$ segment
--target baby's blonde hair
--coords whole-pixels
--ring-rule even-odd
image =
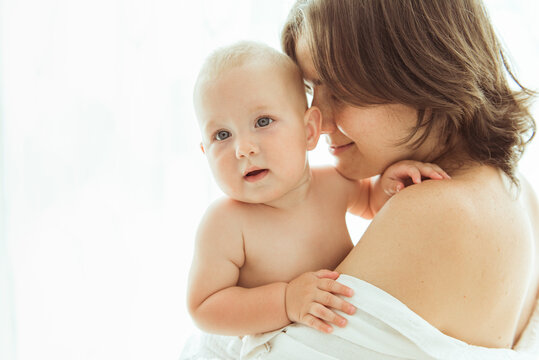
[[[209,81],[215,81],[220,75],[233,68],[241,66],[251,62],[262,62],[276,66],[286,71],[293,77],[297,77],[300,90],[304,93],[303,81],[300,69],[294,61],[287,55],[265,44],[252,41],[240,41],[214,50],[206,59],[199,72],[194,90],[195,97],[200,84]]]

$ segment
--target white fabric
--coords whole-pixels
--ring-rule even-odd
[[[179,360],[235,360],[248,357],[255,358],[269,351],[270,348],[268,342],[283,330],[281,329],[275,331],[256,335],[245,336],[241,338],[237,336],[227,336],[212,334],[201,332],[191,335],[187,341],[181,354]]]
[[[240,357],[240,353],[242,345],[242,340],[237,336],[227,336],[204,333],[195,333],[187,341],[185,346],[180,356],[179,360],[238,360]]]
[[[354,297],[346,299],[357,307],[357,312],[352,316],[340,313],[349,321],[345,328],[334,327],[334,332],[330,335],[296,324],[285,327],[280,333],[272,333],[270,338],[264,338],[265,343],[245,350],[245,339],[243,352],[249,354],[243,359],[262,359],[299,360],[304,359],[335,360],[370,359],[374,360],[403,359],[419,359],[478,360],[483,359],[494,360],[503,359],[526,360],[539,359],[539,310],[537,306],[515,349],[493,349],[470,345],[442,333],[391,295],[364,281],[347,275],[341,275],[338,281],[354,289]]]

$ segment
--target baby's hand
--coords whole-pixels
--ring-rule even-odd
[[[407,186],[413,184],[421,183],[423,177],[435,180],[450,179],[450,176],[436,164],[419,162],[420,161],[404,160],[396,163],[388,167],[381,176],[381,184],[384,191],[387,195],[392,196]]]
[[[346,324],[346,319],[340,316],[329,308],[336,309],[351,315],[356,311],[355,307],[337,296],[336,294],[344,295],[349,297],[353,295],[353,290],[335,281],[339,275],[337,272],[328,270],[320,270],[316,272],[308,272],[301,275],[291,281],[287,286],[285,297],[285,303],[287,315],[290,321],[301,323],[326,333],[330,333],[333,329],[328,323],[332,323],[343,328]]]

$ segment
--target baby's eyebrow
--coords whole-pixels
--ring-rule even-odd
[[[249,108],[249,112],[253,114],[257,114],[262,112],[266,112],[269,111],[269,106],[265,104],[256,104]]]
[[[219,127],[218,123],[212,120],[206,122],[203,127],[203,131],[207,133],[213,132],[213,130]]]

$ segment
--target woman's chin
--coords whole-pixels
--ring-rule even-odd
[[[348,179],[349,180],[355,181],[361,179],[361,173],[357,168],[342,166],[339,165],[341,164],[337,164],[336,167],[337,172],[342,176]]]
[[[350,164],[348,165],[337,162],[335,167],[337,171],[342,176],[352,181],[356,181],[362,179],[368,178],[376,175],[380,175],[381,171],[376,172],[376,169],[371,169],[365,168],[356,164]]]

